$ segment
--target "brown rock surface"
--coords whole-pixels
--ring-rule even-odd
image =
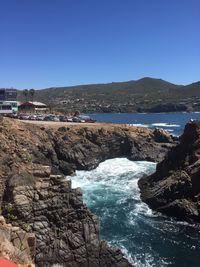
[[[68,175],[72,173],[77,169],[91,169],[96,167],[100,162],[110,158],[123,156],[133,160],[144,160],[161,161],[166,153],[174,144],[172,137],[163,132],[137,127],[99,124],[87,125],[69,125],[64,127],[59,124],[51,125],[40,125],[28,124],[4,118],[0,125],[0,144],[1,148],[0,161],[0,206],[6,219],[14,225],[19,226],[25,231],[33,231],[36,236],[36,265],[43,267],[58,263],[64,266],[82,267],[109,266],[131,266],[123,257],[120,251],[109,247],[99,239],[99,228],[97,219],[82,202],[82,196],[79,189],[71,189],[70,182],[63,178],[63,174]]]
[[[139,185],[141,192],[141,199],[145,202],[153,209],[161,212],[167,215],[175,217],[181,220],[185,220],[189,222],[200,222],[200,121],[194,121],[188,123],[185,128],[184,134],[181,136],[180,143],[170,151],[168,153],[165,159],[157,165],[157,169],[155,173],[149,177],[143,178],[139,181]]]
[[[35,262],[38,267],[48,267],[58,263],[62,266],[71,267],[85,267],[89,266],[96,267],[106,266],[127,267],[132,266],[123,256],[120,250],[109,248],[106,242],[101,241],[99,237],[99,225],[98,218],[90,212],[83,203],[80,189],[72,189],[70,180],[61,175],[50,175],[47,166],[39,166],[38,170],[35,168],[33,173],[35,178],[34,182],[25,185],[19,184],[13,181],[13,176],[9,181],[9,186],[5,192],[4,197],[4,206],[3,213],[8,214],[7,206],[8,204],[13,216],[15,224],[24,229],[30,230],[34,232],[36,237],[36,253]]]
[[[35,253],[36,246],[35,241],[35,235],[32,233],[26,233],[28,232],[22,230],[21,228],[12,226],[11,224],[7,224],[3,216],[0,216],[0,256],[4,257],[16,263],[25,265],[32,264]]]

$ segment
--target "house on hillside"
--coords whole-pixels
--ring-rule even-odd
[[[28,101],[23,103],[18,107],[18,111],[21,113],[25,113],[38,114],[45,114],[48,110],[47,105],[43,103],[39,102],[34,102]]]

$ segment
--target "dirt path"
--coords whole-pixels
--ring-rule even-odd
[[[137,127],[127,125],[125,124],[120,124],[102,123],[86,123],[68,122],[63,122],[45,121],[37,121],[21,120],[17,120],[24,123],[25,123],[37,125],[47,127],[54,128],[63,127],[72,126],[75,128],[80,128],[84,127],[97,128],[117,127],[128,128],[135,128]]]

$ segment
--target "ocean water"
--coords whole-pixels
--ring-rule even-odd
[[[101,238],[107,241],[112,246],[120,247],[127,259],[139,267],[163,267],[167,266],[178,267],[200,267],[200,229],[183,222],[178,222],[154,212],[144,203],[140,201],[139,191],[137,183],[140,177],[153,173],[156,167],[156,163],[146,162],[134,162],[124,158],[115,158],[103,162],[95,169],[91,171],[77,171],[75,176],[72,179],[72,185],[74,188],[78,187],[82,188],[84,201],[94,214],[99,216],[101,224]]]
[[[117,113],[111,114],[113,113],[95,114],[89,114],[91,118],[95,119],[99,122],[104,122],[122,124],[136,125],[145,127],[156,128],[162,128],[170,132],[171,134],[179,136],[183,131],[186,123],[192,119],[199,120],[200,120],[200,114],[199,112],[193,113],[195,112],[191,113],[150,113],[146,114],[142,113]]]
[[[153,211],[144,203],[140,200],[139,189],[137,183],[139,178],[144,175],[148,175],[154,172],[157,164],[149,162],[132,162],[125,158],[116,158],[101,163],[95,170],[89,171],[77,171],[76,176],[72,177],[72,183],[73,187],[82,187],[84,201],[94,214],[99,216],[101,224],[101,238],[107,241],[110,245],[120,247],[126,258],[138,267],[164,267],[168,266],[175,267],[200,267],[200,228],[188,224],[183,222],[178,222]],[[177,136],[182,135],[186,123],[192,119],[200,119],[200,113],[176,113],[142,114],[124,114],[90,114],[91,117],[99,122],[103,122],[134,125],[153,128],[162,128]]]

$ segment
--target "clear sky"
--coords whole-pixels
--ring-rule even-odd
[[[185,84],[200,80],[200,0],[0,0],[0,87],[31,88],[43,88],[47,87],[93,83],[103,83],[107,82],[133,80],[145,77],[155,77],[165,79],[174,83]]]

